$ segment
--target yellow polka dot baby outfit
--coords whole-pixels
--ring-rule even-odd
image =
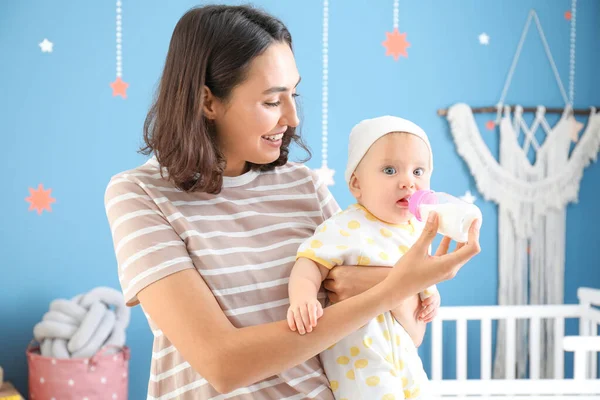
[[[415,345],[407,332],[394,318],[389,311],[382,314],[320,354],[321,360],[336,400],[381,399],[423,399],[427,398],[423,393],[427,378]],[[301,244],[296,257],[308,258],[328,268],[340,265],[383,266],[393,266],[397,261],[417,240],[424,226],[415,220],[399,225],[388,224],[376,218],[363,207],[356,204],[334,215],[318,227],[314,235]],[[428,297],[436,292],[437,288],[433,286],[420,294],[422,299]]]

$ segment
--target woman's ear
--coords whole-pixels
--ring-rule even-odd
[[[210,89],[206,86],[204,86],[202,95],[203,97],[203,115],[207,118],[211,120],[216,119],[218,112],[217,108],[218,106],[218,100],[212,93]]]
[[[350,179],[349,184],[349,188],[351,193],[357,200],[360,199],[362,191],[361,192],[360,182],[358,178],[355,173],[353,173]]]

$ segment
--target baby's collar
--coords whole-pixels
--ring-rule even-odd
[[[414,217],[412,218],[408,221],[406,223],[396,224],[389,223],[378,218],[362,205],[360,203],[356,203],[350,206],[364,211],[368,220],[375,221],[377,221],[388,226],[393,227],[405,227],[408,225],[412,225],[414,228],[416,222]]]

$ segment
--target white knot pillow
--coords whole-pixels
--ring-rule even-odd
[[[35,338],[40,344],[40,351],[42,356],[56,358],[89,358],[106,345],[124,346],[126,338],[125,331],[130,321],[130,310],[125,304],[123,296],[120,291],[107,287],[98,287],[85,294],[79,295],[70,300],[58,299],[51,302],[48,312],[43,316],[42,321],[35,325],[33,332]]]

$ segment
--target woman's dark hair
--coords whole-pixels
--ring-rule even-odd
[[[218,148],[214,124],[203,115],[203,86],[207,86],[216,97],[225,102],[229,99],[232,90],[246,79],[251,61],[262,53],[272,44],[278,42],[286,43],[292,48],[291,35],[283,23],[271,15],[250,6],[235,6],[212,5],[190,9],[179,21],[174,30],[156,96],[144,123],[144,145],[139,152],[146,155],[154,153],[161,167],[166,168],[170,179],[179,188],[187,192],[199,191],[217,194],[221,189],[226,161]],[[250,164],[250,169],[271,170],[286,163],[289,155],[289,145],[293,141],[310,154],[309,150],[293,127],[289,127],[283,136],[279,159],[269,164],[263,165]]]

